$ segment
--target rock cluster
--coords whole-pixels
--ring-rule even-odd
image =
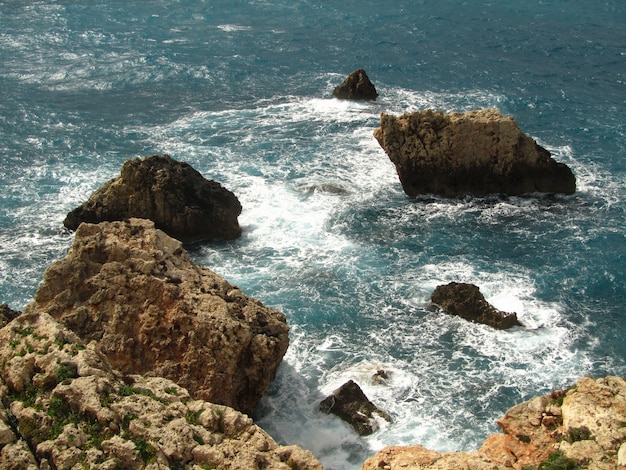
[[[320,410],[326,413],[330,413],[334,414],[350,424],[359,435],[363,436],[371,434],[379,428],[378,424],[376,420],[376,416],[384,419],[390,421],[389,415],[381,410],[368,399],[360,387],[354,381],[349,380],[320,403]]]
[[[194,399],[185,389],[168,379],[118,373],[98,350],[95,341],[88,344],[44,312],[32,311],[16,318],[0,330],[0,468],[9,470],[64,469],[127,469],[131,470],[169,468],[253,469],[257,468],[281,470],[322,470],[322,466],[311,453],[295,446],[280,446],[245,415],[228,407]]]
[[[123,373],[165,377],[188,389],[191,397],[230,406],[245,413],[250,413],[273,379],[289,343],[288,328],[284,314],[263,305],[208,269],[198,266],[189,259],[181,243],[155,228],[154,223],[143,219],[130,219],[123,222],[84,223],[79,226],[72,246],[66,257],[49,266],[33,301],[25,307],[25,313],[46,312],[72,330],[85,342],[96,341],[112,366]]]
[[[508,313],[499,310],[487,302],[477,286],[472,284],[452,282],[448,284],[437,286],[431,296],[432,303],[438,306],[445,312],[452,315],[456,315],[473,322],[485,324],[497,329],[506,329],[515,326],[522,326],[517,317],[516,313]]]
[[[364,69],[359,69],[349,74],[347,78],[338,86],[333,90],[333,96],[339,99],[359,100],[363,100],[367,101],[372,100],[376,100],[378,93],[366,73]]]
[[[202,240],[226,240],[240,237],[241,230],[237,219],[242,210],[241,204],[233,193],[221,186],[218,182],[206,180],[202,175],[186,163],[173,160],[170,156],[164,154],[142,159],[138,158],[126,161],[122,167],[120,176],[107,182],[91,195],[87,201],[69,213],[63,224],[71,230],[76,230],[81,222],[96,223],[107,221],[125,220],[132,217],[149,219],[171,236],[184,242],[192,242]]]
[[[576,185],[574,175],[567,166],[552,159],[549,152],[523,133],[513,118],[504,116],[494,108],[463,113],[446,114],[440,111],[427,110],[408,114],[398,117],[383,113],[380,119],[380,127],[375,130],[374,135],[395,166],[405,193],[412,197],[422,194],[434,194],[449,197],[494,194],[515,195],[538,192],[572,194]]]
[[[582,378],[571,388],[535,398],[510,409],[498,422],[505,434],[495,434],[489,437],[478,451],[440,453],[418,446],[385,448],[364,463],[362,470],[418,470],[463,468],[492,470],[542,468],[585,468],[591,470],[613,470],[626,468],[626,379],[610,376],[594,380],[588,377]]]

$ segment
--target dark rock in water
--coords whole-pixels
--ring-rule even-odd
[[[486,109],[470,112],[445,114],[440,111],[427,110],[408,114],[398,117],[381,113],[380,127],[375,130],[374,135],[395,166],[405,193],[412,197],[422,194],[434,194],[450,197],[494,194],[517,195],[536,192],[573,194],[576,188],[575,178],[569,167],[552,159],[549,152],[540,146],[530,137],[525,135],[512,117],[502,115],[498,110]]]
[[[363,69],[358,69],[350,74],[341,84],[334,89],[333,96],[340,99],[361,100],[375,100],[378,95],[374,86]]]
[[[485,324],[497,329],[506,329],[515,326],[524,326],[518,321],[516,313],[509,313],[498,310],[493,306],[487,302],[477,286],[472,284],[452,282],[446,285],[437,286],[431,297],[431,301],[449,314],[456,315],[473,322]]]
[[[175,161],[169,156],[165,154],[142,159],[127,160],[122,167],[120,177],[110,180],[92,194],[87,201],[67,215],[63,225],[74,231],[81,222],[95,223],[122,220],[134,217],[152,220],[158,228],[175,238],[184,242],[191,242],[203,240],[226,240],[240,237],[241,231],[237,218],[241,214],[242,207],[235,195],[217,182],[207,180],[187,163]]]
[[[320,404],[320,410],[326,413],[332,413],[339,417],[351,425],[359,435],[363,436],[371,434],[378,429],[378,425],[373,414],[376,414],[390,422],[390,416],[376,407],[365,395],[359,386],[354,381],[350,380],[343,385],[326,398]]]
[[[21,314],[21,312],[13,310],[5,303],[0,304],[0,328],[8,323]]]
[[[377,384],[385,385],[389,379],[390,377],[390,373],[384,369],[380,369],[375,372],[372,377],[372,381]]]

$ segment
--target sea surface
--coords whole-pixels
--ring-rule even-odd
[[[73,237],[62,226],[63,217],[107,180],[117,176],[125,159],[163,153],[186,162],[235,193],[243,205],[240,240],[189,246],[192,258],[286,315],[291,328],[291,346],[271,388],[253,418],[279,442],[310,448],[328,469],[358,469],[365,459],[386,444],[420,444],[439,451],[476,449],[488,434],[498,431],[495,420],[517,402],[572,384],[580,376],[626,375],[626,3],[622,0],[495,0],[335,1],[291,0],[46,1],[0,0],[0,300],[19,310],[31,299],[48,265],[66,254]],[[574,171],[578,182],[576,194],[446,199],[432,196],[409,199],[403,192],[393,166],[372,135],[382,112],[398,114],[429,108],[451,112],[490,107],[515,118],[523,130]],[[498,308],[517,312],[525,327],[498,331],[429,309],[433,288],[452,281],[472,282]],[[359,383],[369,398],[393,417],[367,438],[358,438],[347,425],[318,411],[319,400],[350,378]],[[349,102],[332,99],[332,91],[353,69],[364,68],[380,94],[376,102]],[[375,384],[370,377],[381,368],[390,374],[386,384]]]

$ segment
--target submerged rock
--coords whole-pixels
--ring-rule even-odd
[[[120,374],[98,350],[95,343],[86,343],[46,313],[30,312],[19,317],[0,330],[0,469],[23,469],[120,468],[138,470],[148,468],[277,469],[322,470],[322,466],[310,452],[296,446],[280,446],[247,416],[229,407],[193,399],[187,390],[167,378]]]
[[[188,390],[194,398],[230,406],[246,413],[250,413],[273,379],[289,343],[286,318],[281,312],[268,308],[210,270],[197,265],[190,260],[181,243],[155,228],[154,223],[143,219],[131,219],[124,222],[106,222],[80,225],[69,253],[47,269],[33,302],[26,306],[25,312],[46,312],[74,331],[84,342],[95,340],[112,365],[123,373],[166,377]]]
[[[339,417],[351,425],[359,435],[363,436],[371,434],[379,428],[374,414],[388,421],[390,420],[389,415],[382,411],[367,398],[359,386],[354,381],[350,380],[337,389],[320,403],[320,410],[326,413],[332,413]]]
[[[477,286],[472,284],[452,282],[446,285],[437,286],[431,296],[431,301],[438,306],[445,312],[452,315],[456,315],[473,322],[485,324],[498,329],[506,329],[515,326],[523,326],[517,318],[516,313],[509,313],[501,311],[497,309],[487,302]]]
[[[595,470],[626,469],[626,426],[626,379],[612,376],[598,379],[583,377],[571,389],[558,391],[529,400],[508,410],[498,423],[504,434],[494,434],[488,437],[479,450],[470,452],[436,452],[420,446],[397,446],[384,448],[364,463],[361,470],[377,470],[383,468],[390,470],[427,470],[461,468],[495,470],[537,468],[583,468]],[[543,464],[549,459],[553,464]]]
[[[538,192],[571,194],[575,192],[576,184],[574,175],[567,166],[552,159],[549,152],[523,133],[513,118],[493,109],[486,109],[470,112],[445,114],[440,111],[427,110],[403,115],[399,117],[383,113],[380,119],[380,127],[375,130],[374,135],[395,166],[405,193],[412,197],[422,194],[434,194],[449,197],[495,194],[515,195]]]
[[[333,90],[333,96],[340,99],[361,100],[376,100],[378,93],[366,73],[364,69],[359,69],[349,74],[347,78],[338,86]]]
[[[63,224],[71,230],[76,230],[81,222],[94,223],[109,221],[124,220],[131,217],[150,219],[161,229],[171,236],[184,242],[192,242],[202,240],[226,240],[240,237],[241,230],[237,219],[242,210],[241,204],[233,193],[223,187],[217,182],[207,180],[187,163],[175,161],[167,154],[142,159],[138,158],[126,161],[122,167],[120,176],[107,182],[90,196],[86,202],[69,213]]]

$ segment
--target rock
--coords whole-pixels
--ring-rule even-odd
[[[477,286],[472,284],[452,282],[446,285],[438,285],[431,296],[431,301],[438,306],[445,312],[452,315],[456,315],[473,322],[485,324],[498,329],[506,329],[515,326],[523,326],[518,320],[516,313],[509,313],[498,310],[487,302]]]
[[[626,378],[608,376],[600,379],[582,378],[571,388],[531,399],[508,410],[498,423],[504,433],[489,436],[478,451],[440,453],[426,449],[421,446],[389,447],[381,450],[363,464],[362,470],[371,470],[385,468],[392,470],[427,470],[455,468],[494,469],[557,468],[556,463],[551,466],[540,466],[550,457],[562,464],[558,468],[584,468],[592,470],[613,470],[624,464],[624,444],[626,437]]]
[[[347,78],[338,86],[333,90],[333,96],[339,99],[362,100],[376,100],[378,94],[366,73],[364,69],[359,69],[349,74]]]
[[[374,414],[390,422],[390,416],[376,407],[365,395],[359,386],[354,381],[350,380],[337,389],[320,403],[320,410],[326,413],[332,413],[339,417],[351,425],[359,435],[363,436],[371,434],[379,428]]]
[[[21,312],[13,310],[5,303],[0,304],[0,327],[2,327],[15,318],[22,313]]]
[[[181,243],[155,228],[154,223],[143,219],[131,219],[124,222],[83,223],[78,227],[72,247],[66,256],[48,268],[33,301],[25,307],[25,312],[46,312],[74,331],[84,342],[97,341],[99,350],[103,352],[114,367],[123,373],[166,377],[188,390],[194,398],[230,406],[249,414],[274,378],[289,342],[285,315],[263,305],[208,269],[198,266],[190,260]]]
[[[193,399],[187,390],[167,378],[124,375],[114,369],[93,342],[86,344],[46,313],[30,311],[23,314],[0,330],[0,380],[1,402],[9,404],[11,415],[0,413],[0,422],[4,427],[15,430],[19,439],[11,437],[0,449],[0,469],[73,468],[129,469],[168,468],[209,468],[218,469],[249,468],[322,470],[322,466],[309,451],[293,446],[280,446],[247,416],[229,407]]]
[[[494,194],[517,195],[537,192],[570,194],[575,192],[575,177],[567,166],[552,159],[549,152],[523,133],[514,119],[492,108],[470,112],[445,114],[440,111],[427,110],[403,115],[399,117],[383,113],[380,119],[380,127],[375,130],[374,135],[395,166],[405,193],[412,197],[422,194],[434,194],[449,197]]]
[[[193,242],[203,240],[226,240],[240,237],[241,230],[237,219],[242,210],[241,204],[234,194],[216,182],[207,180],[187,163],[176,161],[164,154],[142,159],[127,160],[122,167],[120,176],[107,182],[91,195],[87,201],[69,213],[63,223],[69,230],[76,230],[81,222],[96,223],[104,221],[124,220],[133,217],[149,219],[155,222],[156,227],[163,230],[171,236],[184,242]]]

